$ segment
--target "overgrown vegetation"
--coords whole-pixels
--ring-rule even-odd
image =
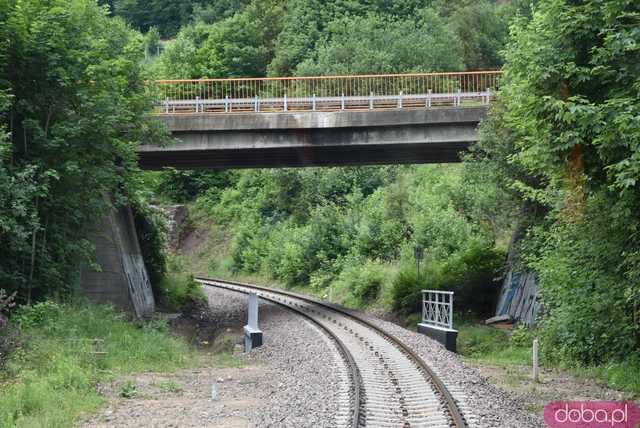
[[[427,0],[388,1],[296,0],[237,2],[238,8],[225,8],[231,15],[223,19],[194,13],[190,24],[183,26],[158,60],[155,74],[164,78],[183,78],[299,75],[423,71],[446,71],[465,68],[495,68],[503,63],[498,53],[506,40],[508,20],[517,13],[528,11],[528,2],[463,1],[447,2]],[[227,2],[213,2],[212,8]],[[198,2],[186,2],[190,8]],[[137,25],[145,31],[148,25]]]
[[[505,258],[504,247],[509,230],[506,212],[497,211],[491,221],[473,219],[468,213],[477,209],[476,202],[469,198],[463,169],[455,166],[418,166],[412,167],[387,167],[247,171],[234,173],[231,187],[212,189],[197,199],[191,213],[209,227],[226,228],[230,241],[223,254],[203,251],[205,261],[197,265],[212,274],[254,276],[273,279],[289,287],[308,286],[312,292],[355,307],[369,306],[409,313],[419,305],[421,288],[453,289],[458,294],[460,306],[484,316],[493,310],[493,301],[498,290],[497,278]],[[418,279],[413,252],[416,246],[426,247],[426,256]],[[494,228],[491,224],[505,224],[504,228]]]
[[[21,345],[13,353],[0,373],[0,426],[30,426],[37,427],[70,426],[81,413],[97,409],[105,400],[97,392],[97,383],[113,380],[123,374],[144,371],[167,371],[200,363],[200,358],[196,351],[182,340],[171,335],[165,322],[155,321],[135,326],[122,315],[107,307],[82,303],[62,304],[47,301],[19,308],[12,317],[11,322],[21,330]]]
[[[136,168],[135,147],[141,140],[163,141],[157,124],[147,116],[153,101],[146,93],[141,62],[144,56],[141,35],[130,29],[122,19],[108,17],[106,12],[90,0],[26,0],[18,2],[0,2],[0,243],[0,284],[10,292],[17,291],[19,302],[32,301],[52,295],[69,295],[77,287],[80,265],[90,262],[93,250],[87,238],[87,227],[94,225],[113,199],[117,205],[125,203],[137,194],[130,175]]]
[[[483,137],[476,151],[477,169],[491,172],[486,176],[510,191],[523,207],[522,220],[527,234],[521,242],[520,265],[537,272],[540,281],[545,311],[541,326],[541,336],[546,357],[558,363],[573,365],[605,365],[632,360],[640,353],[640,293],[639,220],[637,214],[640,202],[639,178],[640,108],[638,101],[640,93],[640,8],[637,2],[612,0],[601,4],[548,0],[540,2],[530,22],[520,19],[514,22],[505,53],[505,75],[500,94],[500,101],[483,127]]]

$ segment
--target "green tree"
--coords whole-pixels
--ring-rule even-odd
[[[1,124],[11,131],[8,139],[1,144],[0,175],[3,180],[0,219],[0,281],[11,290],[18,290],[22,299],[71,290],[77,281],[79,265],[91,257],[91,247],[84,238],[85,228],[99,217],[105,208],[104,194],[113,193],[118,201],[124,201],[128,172],[135,169],[135,143],[159,133],[157,125],[145,116],[151,106],[141,74],[142,37],[128,28],[122,19],[110,19],[105,11],[90,0],[27,0],[16,3],[1,3],[0,27],[8,36],[2,47],[3,66],[0,82],[11,96]]]
[[[278,24],[281,14],[281,9],[277,2],[260,3],[256,2],[231,17],[210,25],[200,22],[182,29],[174,41],[167,46],[165,54],[161,57],[157,72],[163,78],[196,78],[265,76],[267,65],[273,56],[274,42],[279,30]]]
[[[637,352],[640,345],[640,327],[633,319],[637,306],[640,239],[636,212],[640,199],[639,177],[640,113],[640,6],[634,1],[613,0],[596,3],[548,0],[539,2],[531,22],[521,18],[513,24],[505,53],[505,73],[498,103],[486,125],[477,153],[484,164],[498,172],[493,176],[520,198],[532,224],[524,241],[524,262],[539,273],[547,315],[544,322],[548,349],[561,349],[560,356],[572,361],[596,363]]]
[[[313,56],[299,64],[296,69],[296,74],[303,75],[413,72],[456,70],[462,68],[460,44],[444,19],[431,9],[424,9],[419,12],[418,19],[400,19],[371,14],[364,16],[347,16],[337,19],[329,24]]]
[[[160,34],[156,26],[152,26],[147,32],[144,37],[145,56],[150,55],[156,55],[159,53],[160,43]]]
[[[505,8],[487,0],[466,5],[454,11],[451,17],[451,23],[457,37],[460,41],[462,46],[463,60],[467,69],[484,69],[499,68],[502,64],[499,53],[503,46],[508,32],[507,21],[503,16],[506,12]]]

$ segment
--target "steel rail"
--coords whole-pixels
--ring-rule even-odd
[[[468,425],[454,398],[444,384],[422,358],[396,337],[354,312],[335,304],[325,302],[321,300],[294,292],[271,288],[258,285],[234,281],[196,276],[195,280],[203,284],[210,282],[226,283],[232,285],[278,294],[299,299],[311,303],[315,304],[351,318],[373,330],[396,346],[412,360],[424,373],[428,380],[432,382],[438,392],[442,396],[444,403],[453,423],[456,428],[468,428]]]
[[[340,353],[346,361],[354,385],[353,410],[351,420],[351,427],[356,428],[360,426],[360,413],[362,397],[361,392],[362,388],[363,390],[361,377],[357,366],[351,353],[339,337],[322,324],[309,315],[298,309],[287,304],[265,296],[258,296],[262,299],[267,300],[284,308],[300,315],[311,322],[325,332],[329,338],[335,342]],[[198,277],[195,279],[205,285],[213,287],[215,286],[202,282],[203,278]],[[227,281],[207,279],[205,281],[228,282]],[[250,293],[239,291],[245,294]]]

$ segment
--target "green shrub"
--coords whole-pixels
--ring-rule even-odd
[[[505,253],[478,244],[474,244],[467,248],[454,254],[444,263],[439,280],[435,288],[454,291],[454,309],[461,312],[470,312],[482,318],[493,314],[500,287],[499,276],[505,261]]]
[[[422,295],[421,290],[425,289],[446,290],[454,292],[454,309],[459,312],[470,312],[478,316],[485,316],[493,312],[493,306],[499,290],[499,284],[496,279],[503,264],[504,254],[496,250],[476,244],[452,254],[446,261],[428,260],[421,269],[419,278],[416,266],[407,266],[403,268],[393,282],[392,297],[393,309],[406,314],[421,310]]]
[[[193,275],[187,274],[183,272],[173,272],[165,276],[162,280],[159,286],[161,295],[159,300],[173,310],[182,311],[185,305],[195,300],[206,302],[206,296],[200,285],[194,279]]]
[[[56,321],[62,314],[63,307],[56,302],[47,300],[30,305],[23,305],[18,308],[12,318],[21,328],[25,329],[42,326],[46,323],[49,324]]]
[[[393,281],[392,292],[393,311],[401,312],[406,314],[418,311],[421,311],[422,299],[422,295],[421,291],[427,287],[427,281],[424,274],[418,277],[418,273],[416,268],[407,267],[401,270]]]
[[[135,383],[131,381],[127,381],[121,386],[120,390],[119,395],[124,398],[134,398],[137,394],[137,388]]]
[[[534,330],[521,325],[514,329],[511,335],[510,340],[515,346],[531,348],[532,346],[535,335]]]
[[[346,303],[352,303],[356,306],[365,306],[370,304],[376,300],[384,283],[389,281],[389,276],[384,266],[380,262],[368,260],[363,262],[357,259],[348,259],[343,268],[334,285],[338,293],[344,296],[350,295],[354,298],[354,302],[349,302],[347,297]]]
[[[159,284],[163,276],[167,270],[167,264],[164,250],[166,242],[166,225],[160,214],[149,206],[139,201],[132,205],[135,225],[139,243],[146,269],[155,295],[159,296]]]

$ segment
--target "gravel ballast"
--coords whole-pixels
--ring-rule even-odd
[[[144,373],[119,379],[112,384],[104,386],[104,393],[109,402],[107,409],[85,421],[81,426],[162,427],[247,427],[338,427],[348,422],[350,403],[345,399],[351,388],[345,363],[334,342],[316,326],[299,315],[274,304],[260,300],[260,326],[264,335],[264,345],[240,357],[247,366],[240,368],[208,368],[184,370],[174,373]],[[469,366],[459,357],[428,337],[374,317],[363,315],[367,319],[401,340],[424,359],[445,384],[457,401],[471,427],[493,428],[545,427],[542,418],[527,411],[523,400],[488,383],[476,368]],[[219,331],[226,330],[240,343],[242,326],[246,323],[247,295],[212,287],[203,287],[208,299],[212,317]],[[135,398],[125,399],[119,396],[120,385],[129,380],[137,384],[139,393]],[[219,387],[219,399],[211,399],[211,388],[214,383]]]
[[[362,315],[368,320],[401,340],[422,358],[445,384],[457,402],[471,427],[492,428],[534,428],[546,426],[542,418],[527,411],[524,402],[507,392],[502,390],[487,382],[477,369],[466,364],[459,355],[446,350],[441,344],[422,334],[408,330],[393,323],[369,316]]]
[[[250,416],[253,426],[303,427],[334,427],[341,424],[335,418],[349,413],[348,404],[338,398],[350,387],[346,373],[346,366],[335,345],[327,336],[311,323],[297,314],[273,304],[260,300],[260,316],[259,323],[264,336],[264,346],[255,349],[245,357],[248,362],[263,365],[267,373],[259,388],[263,405]],[[227,320],[238,320],[242,324],[246,323],[246,296],[225,290],[204,287],[213,313],[224,313]]]

